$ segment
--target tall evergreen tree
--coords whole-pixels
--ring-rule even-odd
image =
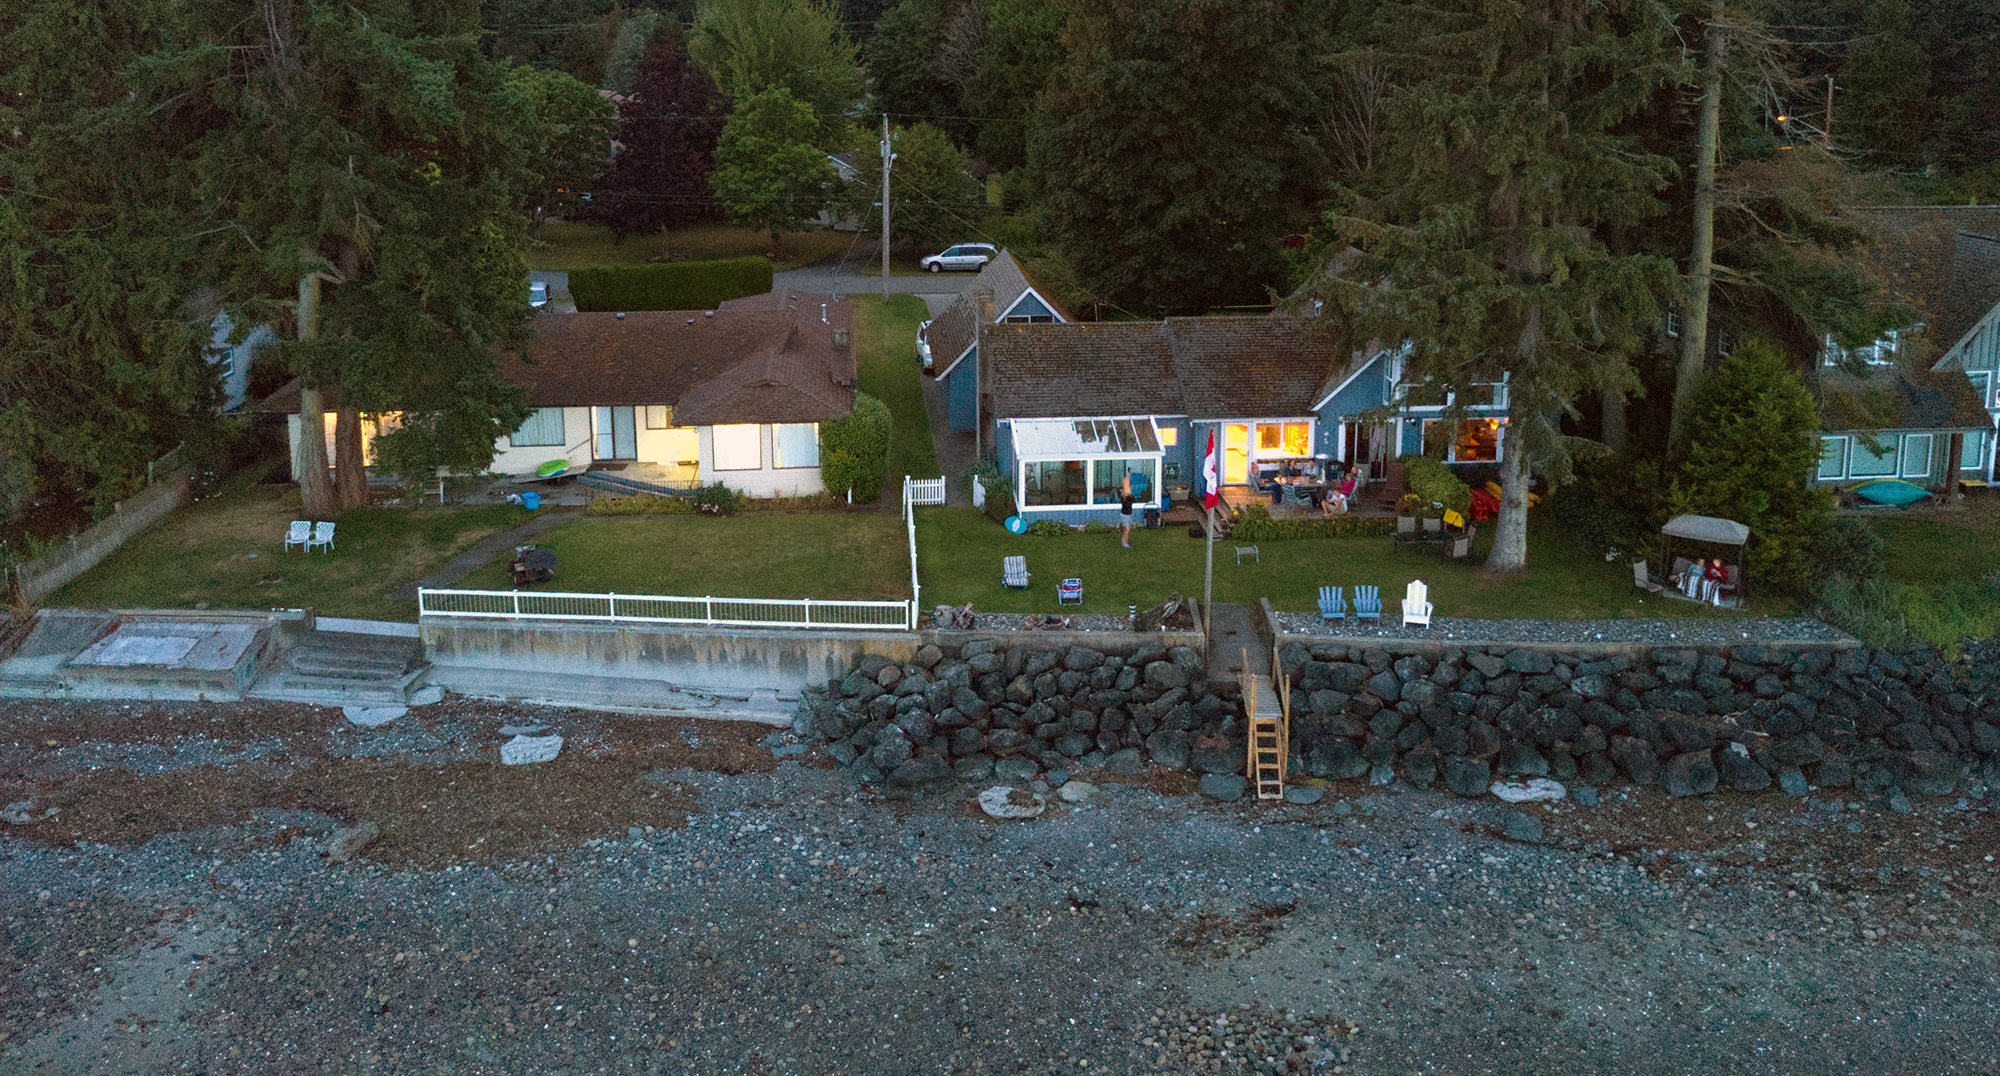
[[[523,210],[537,230],[546,216],[574,217],[585,204],[583,200],[607,165],[613,133],[617,128],[617,109],[594,88],[561,71],[518,65],[508,73],[509,88],[515,99],[532,109],[536,121],[532,126],[537,142],[529,151],[538,180],[525,193]]]
[[[1304,76],[1303,3],[1287,0],[1105,0],[1073,8],[1064,45],[1067,60],[1045,95],[1028,156],[1041,182],[1045,210],[1081,280],[1109,300],[1135,310],[1197,314],[1227,303],[1258,302],[1280,280],[1279,237],[1302,229],[1323,177],[1324,160],[1306,127],[1318,104]]]
[[[197,259],[189,219],[198,212],[187,195],[187,162],[179,150],[192,131],[181,117],[152,115],[161,99],[145,94],[129,75],[135,60],[184,30],[173,7],[86,0],[23,0],[0,9],[0,53],[10,57],[0,77],[0,264],[0,508],[12,515],[34,492],[37,476],[52,497],[77,493],[101,508],[132,491],[149,461],[172,447],[189,424],[211,421],[212,374],[201,356],[210,330],[188,306]]]
[[[524,417],[518,389],[498,379],[494,351],[523,341],[529,316],[520,255],[521,199],[534,182],[526,155],[541,142],[533,114],[508,92],[505,70],[481,55],[471,9],[413,7],[396,0],[322,7],[291,0],[260,0],[256,19],[214,9],[215,23],[196,27],[146,62],[165,100],[202,128],[195,139],[204,255],[245,325],[289,315],[297,330],[283,353],[302,383],[305,465],[299,476],[308,513],[327,514],[367,502],[360,413],[397,410],[414,413],[420,430],[437,424],[502,436]],[[329,399],[339,406],[335,435],[339,489],[330,487],[323,462],[323,413]]]
[[[1060,0],[987,0],[984,9],[986,25],[971,77],[964,89],[962,100],[966,113],[977,118],[978,132],[972,148],[985,161],[1002,172],[1021,167],[1027,163],[1030,123],[1039,110],[1041,94],[1063,62],[1063,45],[1070,9]]]
[[[595,195],[589,218],[603,222],[620,237],[703,220],[713,212],[708,178],[715,165],[715,151],[728,105],[707,72],[692,61],[678,41],[662,36],[640,67],[633,96],[619,105],[618,137],[622,147]]]
[[[1638,152],[1629,137],[1614,133],[1673,72],[1663,38],[1670,25],[1650,0],[1433,0],[1409,5],[1390,24],[1397,37],[1377,42],[1395,63],[1389,146],[1369,190],[1347,190],[1328,224],[1351,249],[1334,251],[1328,275],[1311,289],[1330,301],[1336,322],[1356,338],[1410,339],[1414,345],[1405,376],[1469,396],[1477,384],[1506,380],[1509,416],[1501,441],[1502,499],[1489,570],[1511,572],[1527,567],[1527,494],[1532,469],[1561,480],[1574,447],[1559,429],[1576,398],[1604,375],[1606,354],[1634,354],[1656,318],[1657,299],[1676,290],[1672,263],[1663,257],[1613,254],[1600,234],[1606,227],[1639,223],[1663,208],[1656,198],[1673,162]]]

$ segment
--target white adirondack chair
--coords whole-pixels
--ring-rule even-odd
[[[1427,586],[1420,580],[1413,580],[1409,584],[1402,602],[1403,626],[1409,626],[1413,624],[1428,628],[1431,624],[1432,605],[1427,596]]]

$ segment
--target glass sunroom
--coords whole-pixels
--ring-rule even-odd
[[[1129,475],[1136,508],[1158,506],[1163,452],[1159,430],[1150,416],[1074,419],[1006,419],[1008,464],[1015,482],[1017,511],[1029,520],[1050,519],[1071,523],[1114,522],[1119,514],[1122,486]]]

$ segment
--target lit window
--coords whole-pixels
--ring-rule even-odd
[[[1474,419],[1461,421],[1451,428],[1451,442],[1443,447],[1445,461],[1455,463],[1494,462],[1499,459],[1499,440],[1502,421],[1497,419]],[[1441,420],[1426,420],[1422,425],[1423,449],[1426,454],[1433,454],[1441,447],[1437,439],[1446,435],[1448,424]]]
[[[761,468],[761,426],[756,424],[737,424],[712,426],[715,463],[715,470],[755,470]]]
[[[1157,430],[1159,444],[1163,447],[1175,447],[1178,443],[1178,428],[1173,426],[1159,426]]]

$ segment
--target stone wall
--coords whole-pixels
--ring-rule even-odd
[[[1956,664],[1927,651],[1903,654],[1858,649],[1766,647],[1658,649],[1591,659],[1533,649],[1447,649],[1433,656],[1293,642],[1279,646],[1279,663],[1293,681],[1292,775],[1444,787],[1467,796],[1486,795],[1493,780],[1544,776],[1585,788],[1637,782],[1681,797],[1725,790],[1848,788],[1895,803],[1906,793],[1978,795],[2000,783],[2000,643],[1982,644]],[[981,638],[951,650],[926,644],[908,665],[868,658],[847,676],[803,696],[794,728],[865,778],[910,786],[953,778],[1021,780],[1099,766],[1135,773],[1147,763],[1219,774],[1243,772],[1245,753],[1238,685],[1206,681],[1201,655],[1187,647],[1144,646],[1127,654]]]
[[[828,743],[827,753],[862,777],[907,787],[953,779],[1026,781],[1053,773],[1100,767],[1123,773],[1139,773],[1147,763],[1240,772],[1246,759],[1240,734],[1228,759],[1210,756],[1229,747],[1228,732],[1240,724],[1237,683],[1206,681],[1205,660],[1197,650],[1139,636],[1130,648],[1052,647],[1042,638],[1010,645],[996,638],[976,638],[949,647],[924,644],[907,665],[869,656],[845,677],[803,694],[793,727],[807,741]]]

